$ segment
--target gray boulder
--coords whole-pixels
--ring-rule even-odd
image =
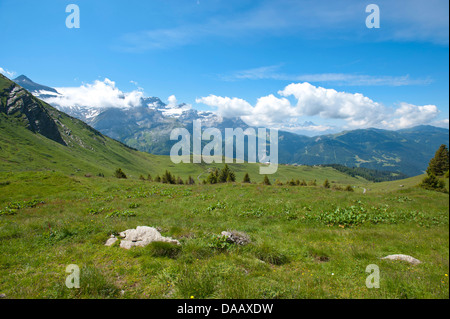
[[[406,261],[407,262],[413,265],[416,265],[421,263],[421,261],[411,256],[402,254],[395,254],[393,255],[389,255],[385,257],[381,258],[381,259]]]

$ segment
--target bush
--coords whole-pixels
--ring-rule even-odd
[[[121,168],[117,168],[119,169],[116,169],[115,174],[114,174],[116,178],[120,178],[125,179],[127,178],[126,174],[123,172]]]
[[[266,185],[271,185],[269,178],[268,179],[267,175],[264,176],[263,184]]]
[[[330,184],[328,180],[329,179],[326,179],[323,184],[323,187],[326,188],[330,188]]]
[[[419,185],[421,187],[425,189],[438,191],[443,192],[447,192],[445,183],[444,181],[437,178],[434,174],[429,174],[431,175],[426,176]]]
[[[354,192],[354,190],[352,186],[351,185],[347,185],[345,189],[345,191]]]
[[[251,183],[251,181],[248,173],[246,173],[243,180],[243,183]]]

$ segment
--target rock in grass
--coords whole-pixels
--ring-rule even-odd
[[[239,245],[245,245],[251,242],[250,237],[246,234],[242,232],[234,231],[224,231],[220,234],[227,237],[227,241]]]
[[[144,226],[139,226],[135,229],[129,229],[125,231],[120,233],[120,237],[124,238],[120,241],[120,247],[127,249],[129,249],[134,246],[143,247],[153,242],[166,242],[174,244],[180,245],[179,241],[173,239],[169,237],[163,237],[156,228],[152,227]]]
[[[111,246],[119,239],[115,238],[112,234],[111,236],[113,236],[107,240],[105,244],[105,246]]]
[[[397,260],[405,261],[407,262],[414,265],[422,263],[421,262],[421,261],[411,256],[402,254],[396,254],[392,255],[389,255],[385,257],[384,257],[380,259]]]

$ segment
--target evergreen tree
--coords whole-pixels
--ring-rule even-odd
[[[148,174],[147,179],[149,181],[153,181],[151,174]]]
[[[156,175],[155,179],[155,183],[156,182],[160,183],[161,181],[161,177],[158,175]]]
[[[330,188],[330,184],[327,178],[324,182],[323,187],[328,188]]]
[[[243,183],[251,183],[251,181],[248,173],[246,173],[243,180]]]
[[[139,177],[140,180],[145,180],[145,177],[141,174]]]
[[[443,176],[449,169],[449,151],[445,144],[442,144],[436,152],[434,158],[431,159],[427,170],[428,175]]]
[[[176,182],[176,183],[181,185],[185,183],[183,181],[178,175]]]
[[[271,185],[269,178],[268,178],[266,174],[263,181],[264,186],[265,185]]]
[[[167,169],[161,178],[162,183],[175,184],[176,184],[176,180],[174,176],[173,176]]]

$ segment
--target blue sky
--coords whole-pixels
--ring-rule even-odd
[[[190,0],[64,1],[60,0],[26,1],[0,0],[0,29],[2,33],[2,48],[0,52],[0,71],[9,76],[26,75],[36,82],[58,88],[88,86],[93,89],[106,78],[114,82],[114,90],[127,94],[139,92],[143,95],[160,97],[164,101],[174,94],[179,103],[185,102],[200,110],[211,109],[228,116],[241,116],[250,124],[283,128],[310,135],[361,127],[400,128],[421,124],[430,124],[448,127],[449,85],[448,0],[357,1],[245,0]],[[80,29],[68,29],[65,24],[66,16],[65,8],[72,2],[80,7]],[[380,7],[380,29],[368,29],[365,24],[366,16],[365,8],[372,2]]]

